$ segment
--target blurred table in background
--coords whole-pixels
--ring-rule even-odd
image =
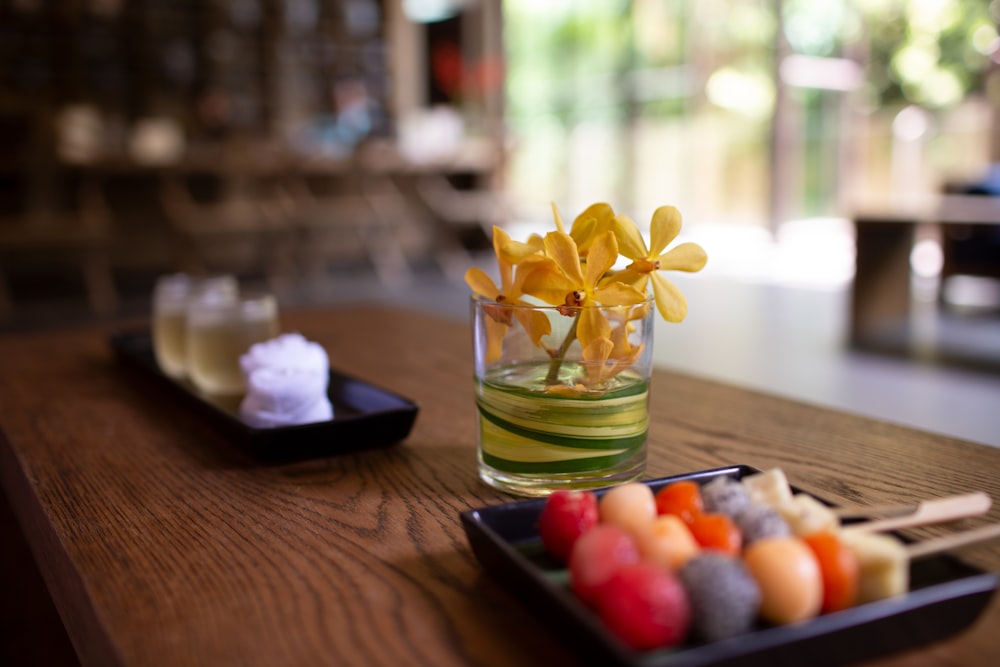
[[[1000,280],[1000,262],[994,259],[999,245],[985,246],[970,259],[967,252],[959,252],[959,239],[995,239],[1000,233],[1000,197],[947,194],[933,199],[913,201],[904,207],[862,211],[854,215],[856,238],[856,270],[851,292],[850,341],[857,348],[905,355],[926,360],[950,362],[1000,370],[1000,321],[995,317],[951,317],[944,311],[940,288],[944,282],[958,275]],[[940,248],[940,255],[921,255],[921,241]],[[930,264],[923,288],[920,273],[922,259]]]

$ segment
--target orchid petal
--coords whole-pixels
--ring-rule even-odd
[[[585,367],[588,378],[588,385],[598,384],[606,379],[606,363],[615,345],[607,338],[597,338],[585,347],[582,351],[583,358],[586,362]]]
[[[594,238],[599,234],[610,229],[614,216],[614,212],[611,206],[605,203],[596,203],[587,207],[574,221],[571,227],[570,234],[577,243],[582,255],[586,254]]]
[[[497,256],[499,256],[503,250],[505,246],[512,242],[510,235],[503,229],[496,225],[492,225],[492,241],[494,250]]]
[[[501,359],[502,355],[502,346],[504,338],[508,330],[508,325],[497,321],[487,316],[484,320],[486,328],[487,354],[487,363],[493,363]]]
[[[555,203],[551,202],[551,207],[553,214],[556,227],[558,232],[565,233],[565,226],[561,215]]]
[[[574,221],[574,226],[585,220],[591,219],[595,221],[599,226],[608,224],[614,217],[614,212],[612,208],[609,204],[603,202],[599,202],[589,205]]]
[[[580,312],[577,327],[577,336],[580,342],[582,348],[586,348],[594,339],[601,338],[609,338],[611,327],[601,309],[596,307],[583,307]]]
[[[585,285],[592,289],[596,286],[605,273],[613,267],[618,258],[618,245],[614,234],[610,231],[606,231],[595,238],[588,254],[586,266],[586,278]]]
[[[540,346],[542,338],[551,332],[551,323],[545,312],[536,309],[520,308],[513,308],[514,314],[532,341],[534,345]]]
[[[512,264],[517,264],[532,256],[537,255],[542,249],[540,245],[534,245],[515,241],[511,241],[496,251],[498,256],[502,256],[503,260]]]
[[[581,256],[585,255],[591,244],[596,231],[597,221],[593,218],[589,218],[582,220],[578,219],[573,225],[571,229],[570,235],[576,243]]]
[[[688,308],[687,302],[682,292],[672,283],[658,273],[654,273],[651,277],[657,308],[660,314],[668,322],[682,322],[686,316]]]
[[[611,353],[617,358],[627,357],[631,352],[632,347],[628,338],[629,326],[625,320],[612,329],[611,340],[614,344],[613,352]]]
[[[526,273],[519,270],[517,283],[520,287],[521,293],[533,296],[547,303],[555,305],[561,305],[565,303],[567,294],[579,289],[579,285],[571,281],[555,263],[550,259],[544,262],[534,263]]]
[[[623,256],[633,260],[648,257],[648,252],[640,231],[634,221],[626,215],[619,215],[614,218],[613,225],[613,229],[619,246],[619,250]]]
[[[508,292],[512,284],[513,266],[504,249],[512,242],[508,233],[498,226],[494,225],[492,229],[493,237],[493,246],[498,265],[498,270],[501,282],[500,289],[504,293]]]
[[[677,236],[680,232],[682,224],[681,214],[674,206],[660,206],[654,213],[651,221],[649,255],[651,257],[660,255],[664,250]]]
[[[646,286],[648,282],[649,273],[639,272],[629,269],[624,270],[612,272],[608,274],[600,281],[599,286],[604,287],[613,282],[618,282],[635,287],[639,291],[645,293]]]
[[[640,320],[646,317],[649,313],[654,304],[652,300],[637,304],[630,308],[627,317],[627,321]]]
[[[575,285],[575,289],[583,288],[584,283],[583,275],[580,266],[579,252],[575,241],[567,234],[560,232],[550,232],[545,237],[545,246],[547,255],[552,258],[570,281]]]
[[[614,347],[610,356],[615,359],[615,363],[613,367],[609,369],[611,372],[609,377],[615,375],[625,368],[636,363],[645,348],[645,343],[640,343],[633,347],[627,336],[627,328],[624,327],[616,330],[612,333],[612,340]]]
[[[508,295],[511,299],[516,299],[525,293],[524,288],[524,281],[537,270],[549,271],[562,275],[561,271],[550,258],[540,255],[531,255],[520,262],[517,266],[517,271],[514,282]]]
[[[544,253],[544,240],[542,236],[536,233],[532,233],[529,237],[525,245],[533,249],[536,254]]]
[[[627,354],[618,354],[617,351],[613,353],[616,362],[614,367],[610,369],[609,377],[613,377],[626,368],[634,364],[641,357],[646,345],[642,343],[636,346],[630,346]]]
[[[699,244],[689,242],[678,245],[659,257],[660,270],[676,270],[688,272],[696,272],[701,270],[707,262],[707,254]]]
[[[615,345],[614,358],[624,359],[632,354],[632,346],[627,336],[638,329],[632,322],[646,318],[655,304],[652,299],[648,299],[641,303],[631,306],[626,306],[606,310],[609,314],[609,320],[612,324],[612,333],[611,338]],[[627,362],[630,364],[635,360]]]
[[[609,359],[614,348],[614,344],[610,338],[602,337],[591,341],[584,350],[584,358],[588,360],[600,361],[602,364]]]
[[[646,300],[647,296],[645,292],[625,283],[615,281],[606,284],[594,291],[594,298],[603,305],[608,306],[633,305],[639,304]]]
[[[473,267],[468,269],[465,275],[465,282],[474,293],[494,301],[501,293],[493,280],[481,269],[477,267]]]

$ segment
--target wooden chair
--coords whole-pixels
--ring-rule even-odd
[[[263,275],[271,285],[280,285],[292,277],[294,260],[291,254],[291,230],[288,220],[290,203],[282,190],[266,178],[254,179],[248,188],[233,191],[230,185],[231,172],[222,169],[218,171],[209,170],[165,172],[162,176],[161,201],[168,220],[180,239],[180,268],[191,273],[231,273],[241,276]]]
[[[287,184],[291,204],[291,217],[296,233],[296,258],[311,278],[321,280],[329,266],[338,262],[368,261],[383,285],[400,286],[412,275],[400,236],[400,222],[407,216],[406,207],[400,195],[370,173],[355,159],[345,161],[311,161],[290,174]]]

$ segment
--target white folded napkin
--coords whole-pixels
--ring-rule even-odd
[[[333,418],[333,407],[326,394],[326,378],[321,382],[318,373],[284,369],[258,368],[247,377],[248,391],[240,406],[241,417],[250,425],[256,428],[267,428],[329,420]]]
[[[269,340],[252,345],[246,354],[241,356],[240,363],[245,375],[260,367],[283,368],[293,370],[314,371],[321,372],[327,377],[329,361],[324,348],[317,343],[309,341],[299,333],[286,333]]]
[[[239,359],[248,390],[240,406],[240,414],[245,422],[256,428],[267,428],[329,420],[333,418],[333,407],[327,395],[329,376],[328,356],[322,346],[307,340],[299,334],[292,332],[253,346]]]

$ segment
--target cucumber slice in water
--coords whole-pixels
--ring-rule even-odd
[[[604,470],[626,461],[637,453],[645,444],[648,428],[648,383],[637,376],[622,374],[614,387],[603,393],[570,396],[547,393],[541,383],[512,383],[507,372],[504,382],[495,382],[491,377],[480,381],[477,390],[477,403],[480,414],[481,457],[486,464],[503,472],[526,474],[562,474]]]

